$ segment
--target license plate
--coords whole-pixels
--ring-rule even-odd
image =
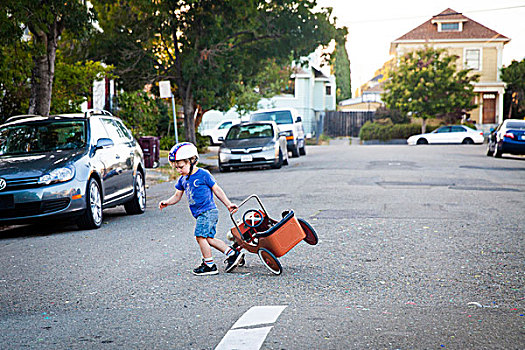
[[[0,195],[0,209],[10,209],[14,208],[14,199],[13,195]]]
[[[253,159],[252,155],[242,155],[241,158],[241,162],[251,162]]]

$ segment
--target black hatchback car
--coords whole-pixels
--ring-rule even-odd
[[[8,119],[0,128],[0,224],[13,223],[24,223],[50,218],[74,217],[79,227],[85,229],[99,228],[102,223],[103,209],[123,204],[128,214],[142,214],[146,209],[145,170],[142,150],[122,121],[105,111],[89,111],[85,113],[57,115],[46,117],[33,115],[17,116]]]

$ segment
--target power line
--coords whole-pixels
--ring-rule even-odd
[[[400,20],[404,20],[424,18],[428,18],[428,16],[422,15],[419,16],[403,17],[392,18],[372,19],[368,20],[352,21],[347,22],[347,24],[372,23],[377,22],[396,21]],[[486,12],[493,11],[506,10],[520,8],[525,8],[525,5],[520,5],[516,6],[504,7],[489,9],[475,10],[467,11],[462,12],[464,13],[471,13]]]

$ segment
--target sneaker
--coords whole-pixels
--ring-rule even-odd
[[[235,250],[235,253],[228,257],[225,261],[226,265],[225,270],[225,272],[230,272],[237,266],[238,266],[242,259],[244,262],[244,253],[239,252]]]
[[[196,275],[213,275],[218,274],[218,270],[216,265],[214,264],[210,267],[204,263],[204,260],[201,265],[193,270],[193,274]]]

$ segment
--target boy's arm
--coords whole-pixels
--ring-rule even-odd
[[[232,212],[238,209],[237,205],[230,202],[230,201],[222,189],[218,184],[215,184],[212,188],[212,190],[216,197],[227,207],[230,212]]]
[[[183,191],[181,191],[177,189],[174,195],[169,198],[169,199],[159,202],[159,209],[161,210],[169,205],[173,205],[179,202],[182,197]]]

